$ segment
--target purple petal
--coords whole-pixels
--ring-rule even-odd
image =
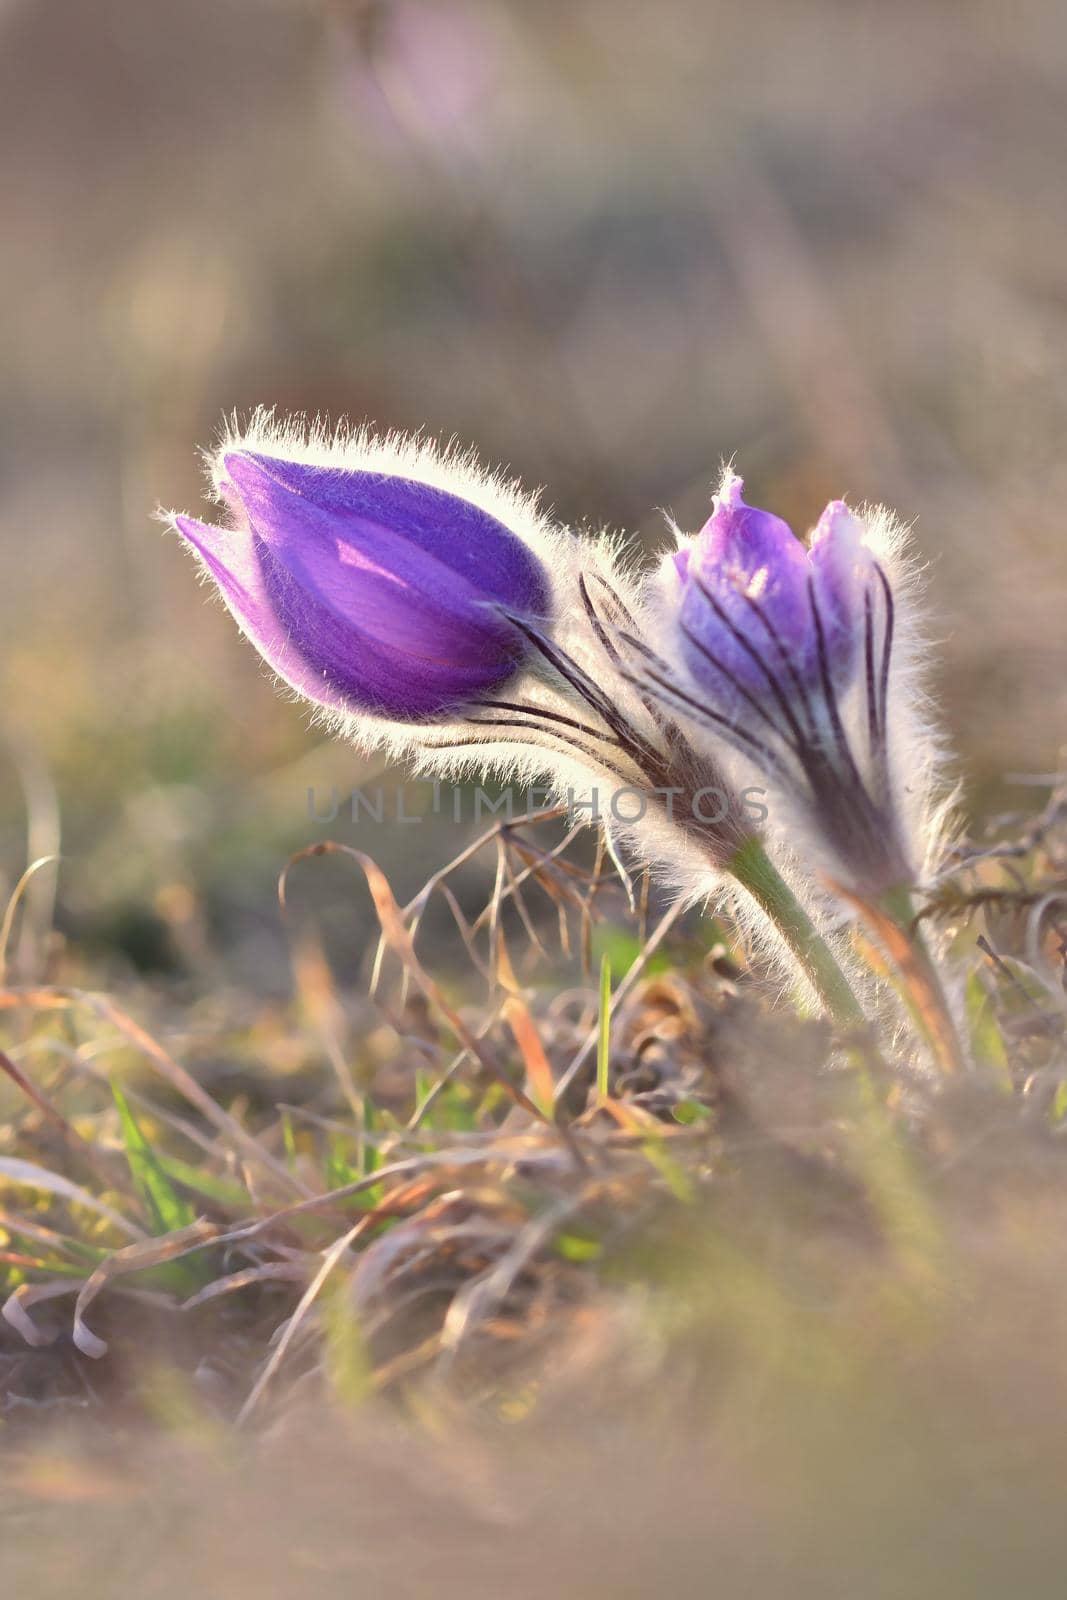
[[[499,605],[536,617],[547,609],[548,587],[544,570],[522,542],[500,522],[453,494],[391,475],[313,468],[240,450],[226,454],[223,491],[240,526],[230,532],[179,518],[176,526],[200,553],[236,617],[272,667],[298,691],[325,705],[418,721],[455,709],[503,682],[515,669],[523,649],[519,633],[498,614]]]
[[[548,598],[543,570],[524,544],[496,518],[455,494],[411,479],[383,473],[325,468],[287,461],[248,451],[231,451],[223,458],[226,469],[248,511],[250,497],[255,496],[265,524],[291,516],[295,497],[323,513],[338,518],[338,535],[375,557],[381,540],[394,555],[401,543],[410,546],[411,571],[429,571],[437,583],[442,569],[417,565],[419,552],[471,586],[470,591],[529,615],[542,614]],[[392,570],[391,560],[382,560],[381,565]]]
[[[300,657],[315,676],[318,700],[405,721],[421,721],[447,711],[502,682],[513,671],[520,653],[516,634],[509,629],[505,645],[473,662],[417,658],[393,645],[363,634],[306,588],[276,559],[268,546],[256,538],[257,553],[272,614],[287,639],[298,643]]]
[[[771,677],[780,683],[786,677],[785,657],[797,678],[811,681],[818,666],[809,592],[807,552],[782,519],[747,505],[742,498],[742,480],[730,474],[716,498],[712,515],[692,545],[687,576],[683,574],[682,628],[689,641],[686,656],[692,674],[714,691],[722,704],[737,714],[746,703],[745,694],[764,700],[771,691]]]
[[[490,666],[483,660],[473,668],[423,661],[416,664],[402,652],[360,635],[327,607],[320,605],[275,559],[267,546],[254,533],[221,529],[179,515],[174,524],[201,557],[217,584],[232,614],[272,669],[300,694],[331,709],[353,710],[414,721],[434,716],[502,680],[511,672],[519,648],[511,636],[512,660],[497,655]]]
[[[309,664],[292,645],[276,615],[254,547],[252,536],[247,532],[220,529],[183,515],[175,517],[175,528],[195,550],[216,582],[229,609],[242,629],[274,670],[294,689],[321,704],[337,705],[337,698],[331,695],[320,671]]]
[[[251,527],[270,552],[277,566],[320,605],[361,636],[426,660],[441,659],[473,665],[508,645],[511,630],[483,604],[486,596],[465,579],[393,529],[347,511],[328,509],[284,488],[247,457],[230,457],[227,464],[239,492]]]
[[[830,668],[836,685],[843,688],[854,677],[860,654],[860,643],[865,629],[865,592],[873,571],[874,559],[866,540],[864,526],[842,500],[830,502],[822,514],[813,535],[809,556],[814,590],[825,632]]]

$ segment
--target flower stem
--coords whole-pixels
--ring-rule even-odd
[[[749,837],[726,863],[726,868],[753,897],[774,923],[797,958],[807,977],[834,1020],[843,1027],[854,1028],[866,1026],[867,1019],[842,969],[805,910],[772,863],[758,837]]]
[[[881,897],[880,911],[904,942],[898,949],[897,941],[887,938],[885,942],[901,975],[909,1008],[941,1069],[947,1073],[954,1073],[966,1067],[966,1058],[938,966],[931,955],[916,917],[910,884],[902,883],[889,890]]]

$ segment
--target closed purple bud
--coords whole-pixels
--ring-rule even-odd
[[[220,492],[231,510],[234,526],[221,529],[178,515],[173,524],[197,551],[243,630],[273,669],[299,693],[331,709],[417,723],[457,713],[511,677],[526,650],[524,639],[500,611],[542,617],[549,604],[549,582],[543,565],[519,536],[483,508],[436,485],[387,472],[305,464],[241,447],[226,451],[218,471]]]

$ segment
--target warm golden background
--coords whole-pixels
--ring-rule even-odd
[[[306,817],[306,785],[354,784],[364,770],[353,753],[326,749],[298,710],[282,702],[153,514],[158,504],[200,508],[197,444],[210,441],[223,413],[261,403],[456,435],[545,489],[563,517],[655,535],[662,506],[696,526],[721,457],[735,454],[755,497],[806,526],[830,494],[887,500],[914,522],[930,567],[942,644],[936,680],[977,806],[1022,801],[1002,775],[1057,765],[1067,705],[1065,498],[1067,483],[1067,11],[1056,4],[886,0],[526,0],[0,0],[0,503],[1,869],[10,884],[25,863],[27,798],[34,855],[64,842],[59,927],[143,967],[196,962],[220,947],[237,982],[285,983],[272,883],[284,854],[321,833]],[[447,846],[429,830],[404,833],[400,878],[411,887]],[[377,854],[400,854],[389,830],[379,830]]]

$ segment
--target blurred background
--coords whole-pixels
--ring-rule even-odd
[[[1009,775],[1058,765],[1067,705],[1067,518],[1067,12],[1057,4],[971,0],[656,0],[0,0],[0,542],[0,888],[13,885],[28,859],[62,848],[58,928],[130,970],[218,974],[268,992],[287,982],[274,883],[287,853],[327,833],[354,839],[343,817],[329,831],[307,816],[306,790],[346,792],[372,774],[353,752],[326,746],[300,710],[282,700],[154,514],[159,505],[203,511],[199,446],[211,442],[225,413],[267,405],[456,436],[537,486],[564,519],[656,537],[666,507],[687,527],[702,522],[721,459],[735,455],[753,497],[806,528],[830,495],[887,501],[911,522],[930,565],[940,651],[935,681],[975,809],[1025,802]],[[370,846],[407,894],[460,843],[431,828],[377,831]],[[44,971],[33,929],[48,927],[56,884],[47,870],[34,882],[19,960],[26,976]]]

